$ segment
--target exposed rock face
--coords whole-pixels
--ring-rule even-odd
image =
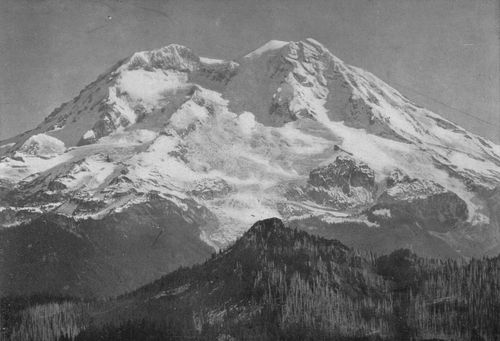
[[[316,168],[310,172],[308,183],[304,188],[296,189],[292,196],[301,197],[307,197],[319,204],[340,208],[350,208],[365,205],[372,202],[373,198],[373,193],[376,188],[375,181],[375,173],[369,166],[346,155],[342,155],[337,157],[334,162],[326,166]]]
[[[292,112],[289,107],[290,105],[288,101],[276,101],[274,99],[269,110],[269,114],[273,123],[279,126],[284,124],[288,122],[295,121],[297,118],[296,114]]]
[[[116,128],[114,124],[110,114],[106,112],[101,119],[97,121],[93,128],[85,133],[82,137],[78,143],[78,146],[90,144],[94,143],[100,138],[109,135]],[[125,122],[124,127],[129,124]]]
[[[200,62],[198,69],[189,75],[190,80],[194,82],[198,83],[202,85],[207,85],[214,86],[217,88],[222,88],[236,75],[238,70],[239,64],[233,61],[225,61],[219,60],[208,62],[201,57]]]
[[[408,182],[410,181],[410,177],[400,169],[396,168],[389,175],[386,180],[386,183],[388,187],[392,187],[397,184],[399,183]]]
[[[7,228],[9,228],[20,225],[23,223],[28,222],[33,219],[41,215],[40,210],[33,209],[27,208],[21,209],[3,208],[3,206],[0,210],[0,226]],[[2,230],[2,227],[0,227],[0,230]]]
[[[494,212],[493,218],[498,221],[500,221],[500,186],[496,187],[493,193],[489,199],[491,212]]]
[[[129,69],[133,70],[143,68],[147,69],[151,68],[166,69],[173,69],[181,71],[191,71],[196,68],[200,61],[200,58],[194,54],[192,50],[183,46],[175,44],[172,44],[159,49],[151,51],[145,51],[136,53],[130,58]]]
[[[210,200],[218,197],[222,197],[226,195],[232,191],[232,187],[228,183],[222,179],[204,179],[197,182],[191,192],[192,195],[199,197],[206,200]]]
[[[388,188],[381,194],[377,200],[377,204],[372,207],[369,212],[369,219],[379,222],[383,222],[391,224],[416,223],[429,230],[440,232],[445,232],[455,227],[460,222],[465,221],[468,217],[468,213],[467,204],[456,194],[447,190],[443,187],[433,181],[411,178],[399,170],[394,170],[387,179]]]
[[[491,194],[486,201],[489,213],[488,217],[490,218],[484,223],[488,223],[492,226],[500,226],[500,186],[498,186],[493,189]],[[500,254],[499,237],[494,235],[493,236],[485,235],[484,238],[487,239],[487,250],[486,254],[493,256]],[[497,231],[500,232],[500,229]]]
[[[380,104],[376,96],[372,93],[367,94],[366,98],[362,98],[354,94],[359,86],[355,80],[351,77],[345,77],[341,68],[339,65],[331,66],[327,71],[327,77],[329,80],[329,87],[328,98],[326,105],[329,110],[329,117],[333,120],[343,121],[347,125],[356,128],[365,129],[371,133],[396,140],[406,140],[399,135],[383,120],[378,119],[372,107]]]
[[[338,156],[334,163],[332,163],[324,167],[317,168],[311,171],[309,177],[309,184],[316,187],[332,188],[333,187],[340,187],[345,194],[350,194],[352,187],[362,187],[369,191],[373,191],[375,184],[375,175],[373,170],[367,165],[348,156]]]

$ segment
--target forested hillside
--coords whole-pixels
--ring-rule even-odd
[[[383,256],[353,250],[336,241],[328,240],[286,227],[277,219],[268,219],[257,223],[232,246],[201,265],[180,269],[134,292],[106,301],[84,301],[67,298],[2,298],[3,337],[13,340],[174,340],[184,339],[207,340],[496,340],[500,338],[500,258],[465,261],[426,259],[418,257],[405,249]]]

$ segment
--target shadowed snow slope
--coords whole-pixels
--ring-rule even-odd
[[[139,52],[118,63],[88,86],[75,98],[59,107],[34,129],[0,143],[0,233],[10,233],[46,215],[61,216],[77,225],[77,229],[65,228],[79,238],[88,238],[85,221],[101,222],[150,202],[152,196],[177,207],[176,216],[197,232],[202,242],[216,249],[227,245],[240,236],[255,220],[276,216],[314,233],[337,238],[352,245],[386,252],[399,247],[408,247],[419,253],[446,256],[494,254],[500,251],[500,220],[496,202],[500,180],[500,147],[415,104],[370,73],[346,64],[312,38],[297,42],[271,41],[238,60],[228,61],[199,57],[187,47],[172,45],[156,50]],[[161,228],[173,223],[163,218],[157,225]],[[42,255],[47,252],[41,244],[36,245]],[[176,236],[161,235],[157,238],[172,238]],[[136,214],[149,214],[147,209]]]

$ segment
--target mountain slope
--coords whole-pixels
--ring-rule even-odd
[[[49,214],[66,218],[75,224],[90,219],[103,226],[107,220],[138,205],[149,205],[152,196],[167,201],[181,212],[195,212],[199,241],[214,249],[225,247],[236,240],[256,219],[277,216],[301,228],[344,241],[354,246],[385,252],[401,247],[436,256],[474,256],[500,253],[500,222],[497,207],[500,178],[500,147],[415,104],[370,73],[346,64],[312,38],[297,42],[271,42],[235,61],[226,61],[200,57],[188,48],[173,44],[157,50],[139,52],[118,63],[88,86],[74,99],[58,108],[33,130],[0,142],[0,233],[2,237]],[[143,211],[139,215],[155,229],[156,224]],[[30,266],[19,258],[7,267]],[[164,218],[159,226],[171,226],[174,222]],[[183,214],[186,224],[192,225],[192,217]],[[27,239],[20,245],[30,245]]]
[[[45,215],[27,224],[6,230],[1,233],[0,244],[2,255],[0,262],[0,291],[4,294],[23,295],[36,292],[84,297],[108,297],[120,292],[132,290],[184,265],[202,262],[214,251],[199,239],[200,211],[183,211],[169,201],[152,195],[146,204],[142,203],[130,206],[126,211],[112,214],[101,220],[87,219],[78,221],[59,215]]]
[[[106,302],[54,301],[59,303],[34,306],[30,303],[20,303],[20,322],[10,324],[8,330],[13,340],[31,335],[58,335],[62,330],[80,340],[166,340],[173,339],[218,340],[413,340],[488,340],[498,338],[500,331],[495,317],[500,308],[498,286],[500,266],[498,258],[464,263],[420,258],[406,250],[400,250],[386,256],[363,255],[337,241],[327,240],[285,227],[278,218],[258,222],[232,246],[201,265],[181,269],[135,291]],[[33,328],[24,329],[37,311],[40,317]],[[8,321],[15,321],[16,312],[11,310]]]

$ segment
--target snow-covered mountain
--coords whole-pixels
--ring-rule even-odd
[[[417,105],[370,73],[344,63],[314,39],[297,42],[271,41],[238,60],[228,61],[200,57],[188,48],[178,45],[169,45],[158,50],[139,52],[118,63],[88,86],[75,98],[56,109],[35,129],[0,142],[0,221],[3,231],[14,230],[48,215],[68,218],[76,223],[71,232],[84,239],[86,234],[77,227],[83,222],[100,222],[133,210],[140,215],[151,211],[136,209],[157,200],[175,206],[177,215],[191,225],[195,216],[200,240],[215,248],[226,247],[257,220],[275,216],[314,232],[336,238],[356,246],[385,251],[405,246],[423,254],[471,256],[500,253],[500,147]],[[153,223],[152,231],[170,224],[166,212],[164,217],[146,217]]]

